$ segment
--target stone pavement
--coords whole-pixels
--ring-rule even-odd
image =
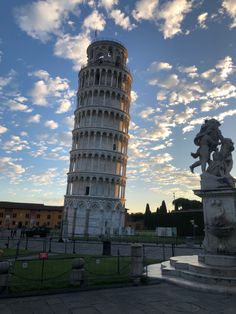
[[[27,297],[4,299],[0,299],[0,314],[94,314],[102,313],[107,314],[139,314],[144,313],[148,314],[155,313],[160,314],[165,313],[172,314],[189,313],[210,314],[236,314],[236,297],[234,296],[201,292],[179,287],[163,282],[158,284],[143,286],[117,288],[88,291],[84,291],[62,294],[42,296]]]

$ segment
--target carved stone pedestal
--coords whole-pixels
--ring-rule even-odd
[[[206,190],[195,190],[194,193],[198,196],[202,198],[204,215],[205,231],[205,237],[203,243],[205,254],[224,255],[229,255],[236,256],[236,188],[226,188],[228,189]]]

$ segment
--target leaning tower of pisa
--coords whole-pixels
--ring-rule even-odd
[[[72,149],[70,153],[70,165],[65,199],[63,229],[64,235],[72,236],[78,234],[100,235],[107,234],[120,234],[124,225],[127,153],[128,141],[129,137],[128,132],[130,117],[129,113],[130,101],[130,96],[132,77],[126,65],[128,53],[125,47],[120,43],[109,40],[96,40],[87,49],[87,65],[80,70],[79,77],[79,86],[77,94],[77,107],[75,111],[75,115],[72,144]]]

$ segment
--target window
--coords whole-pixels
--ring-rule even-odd
[[[37,218],[40,218],[40,214],[39,215],[38,213]]]
[[[91,187],[87,186],[85,191],[85,195],[89,195],[89,192],[90,188]]]
[[[36,222],[36,225],[39,226],[39,222]]]
[[[0,221],[0,225],[2,225],[2,221]]]
[[[13,218],[16,218],[17,216],[17,214],[15,213],[13,213]]]
[[[61,219],[62,215],[58,215],[58,219]]]
[[[15,221],[12,221],[12,225],[15,225]]]
[[[0,217],[3,217],[3,213],[0,213]]]
[[[50,224],[50,222],[47,222],[48,227]]]
[[[51,217],[51,215],[47,215],[47,219],[50,219]]]
[[[116,144],[113,144],[113,150],[116,150]]]
[[[25,218],[29,218],[29,214],[25,214]]]

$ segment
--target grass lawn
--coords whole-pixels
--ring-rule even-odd
[[[44,290],[73,287],[70,283],[70,276],[72,261],[78,254],[66,254],[51,257],[47,260],[32,260],[28,261],[22,260],[17,260],[12,266],[12,274],[10,278],[10,292],[19,292],[35,290]],[[84,286],[94,286],[130,282],[130,271],[131,257],[120,257],[118,261],[118,257],[94,256],[85,256],[85,273]],[[149,264],[157,262],[159,261],[153,259],[145,262]]]
[[[1,248],[0,250],[3,251],[2,257],[3,259],[12,258],[16,256],[16,252],[17,252],[16,248],[3,248],[3,249]],[[36,251],[20,249],[18,253],[18,256],[30,256],[34,255],[38,253],[38,251]]]

